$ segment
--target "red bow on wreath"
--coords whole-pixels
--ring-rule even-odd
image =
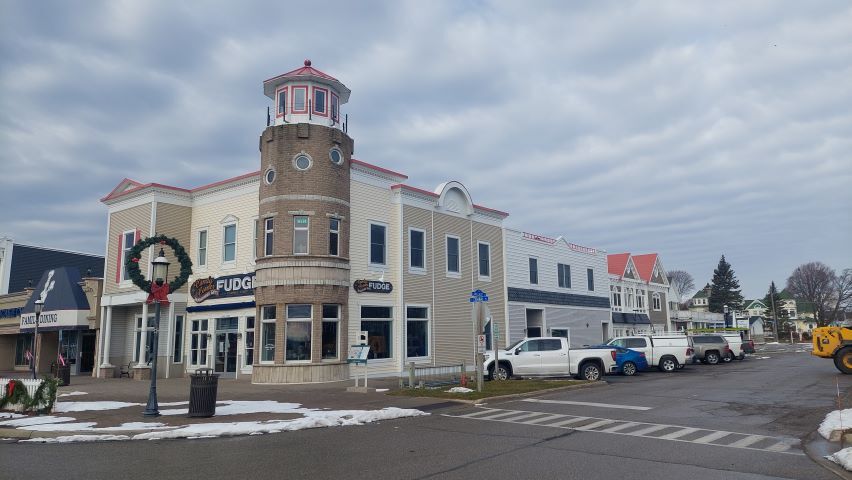
[[[11,398],[15,388],[15,383],[14,381],[10,381],[7,385],[7,395],[5,395],[9,398]]]
[[[161,287],[155,282],[151,282],[151,290],[149,295],[145,303],[151,304],[156,301],[162,304],[168,304],[169,302],[168,296],[169,292],[169,287],[168,283],[164,283]]]

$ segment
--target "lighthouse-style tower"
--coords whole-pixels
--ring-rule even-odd
[[[349,274],[350,169],[353,141],[344,131],[340,106],[348,101],[350,90],[336,79],[312,67],[310,60],[305,60],[303,67],[264,81],[264,93],[274,102],[269,125],[262,133],[259,146],[261,155],[255,295],[257,310],[253,381],[257,383],[282,383],[338,380],[348,378],[346,359]]]

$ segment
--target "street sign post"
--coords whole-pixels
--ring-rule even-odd
[[[483,303],[488,302],[488,297],[486,293],[481,290],[472,291],[469,300],[473,305],[473,310],[472,314],[476,333],[476,348],[475,353],[477,377],[477,391],[482,391],[484,380],[484,356],[486,336],[482,334],[483,326],[481,322]],[[497,365],[495,356],[495,366]]]

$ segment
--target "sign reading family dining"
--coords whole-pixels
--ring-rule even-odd
[[[364,280],[356,280],[353,284],[353,288],[356,293],[391,293],[393,289],[393,285],[389,282]]]
[[[224,276],[215,278],[213,277],[200,278],[194,281],[190,287],[190,294],[196,303],[201,303],[209,298],[222,298],[253,295],[255,286],[255,272],[250,273]]]

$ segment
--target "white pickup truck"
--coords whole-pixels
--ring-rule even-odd
[[[566,338],[557,337],[538,337],[522,339],[506,349],[499,352],[498,365],[494,365],[494,352],[489,350],[485,355],[484,369],[490,379],[505,380],[513,376],[575,376],[580,379],[595,381],[600,379],[604,374],[613,372],[616,368],[615,350],[599,349],[570,348]]]
[[[685,335],[676,335],[636,336],[617,337],[608,341],[607,345],[619,346],[644,353],[649,365],[658,367],[662,372],[672,372],[692,362],[692,358],[694,353],[691,339]]]

